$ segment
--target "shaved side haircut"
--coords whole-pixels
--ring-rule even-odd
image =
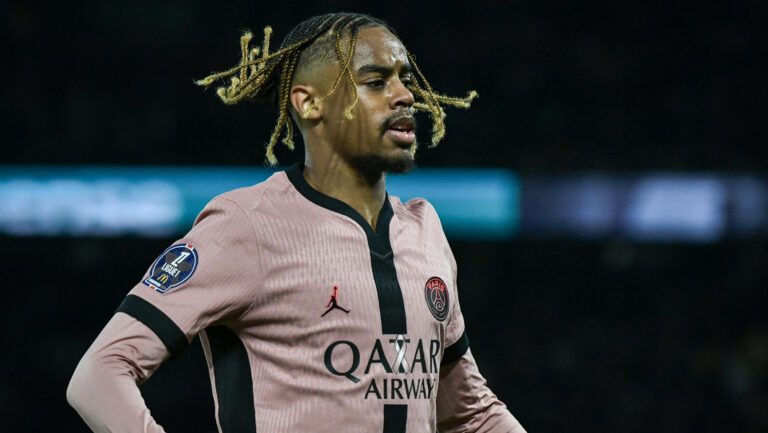
[[[272,31],[272,27],[266,26],[261,46],[251,48],[252,33],[246,31],[241,38],[241,59],[238,65],[225,71],[212,74],[195,82],[202,86],[209,86],[217,80],[230,78],[229,85],[217,88],[217,95],[225,104],[235,104],[244,100],[275,100],[279,109],[277,122],[266,148],[266,164],[274,166],[278,163],[273,149],[282,134],[284,143],[289,149],[294,150],[294,126],[288,117],[291,112],[290,91],[296,74],[321,62],[339,62],[340,71],[325,98],[334,93],[344,78],[351,87],[353,98],[344,111],[344,118],[353,119],[352,110],[357,102],[357,91],[350,67],[358,32],[361,28],[382,27],[395,34],[392,28],[382,21],[368,15],[352,13],[331,13],[310,18],[295,26],[283,40],[278,50],[271,53],[269,48]],[[416,97],[414,109],[430,112],[433,123],[431,147],[435,147],[445,135],[445,129],[443,105],[468,108],[472,100],[479,95],[471,90],[465,98],[447,96],[436,93],[419,69],[410,52],[405,52],[416,76],[407,87]],[[348,38],[347,47],[342,47],[342,38]],[[410,151],[415,152],[416,146]]]

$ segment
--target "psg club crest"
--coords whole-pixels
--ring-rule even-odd
[[[444,321],[448,314],[449,308],[449,296],[447,287],[443,280],[438,277],[432,277],[427,282],[425,286],[425,296],[427,305],[435,318],[440,321]]]
[[[170,247],[159,256],[153,264],[150,270],[149,275],[142,283],[159,292],[163,293],[186,282],[194,273],[198,264],[198,254],[195,248],[189,244],[178,244]]]

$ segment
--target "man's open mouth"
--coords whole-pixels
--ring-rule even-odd
[[[409,116],[405,116],[394,120],[390,123],[385,132],[388,135],[397,142],[409,145],[415,141],[415,121],[413,117]]]

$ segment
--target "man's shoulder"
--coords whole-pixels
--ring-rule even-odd
[[[429,245],[438,246],[443,249],[453,260],[449,245],[439,217],[433,205],[426,198],[413,198],[403,203],[398,197],[390,196],[390,201],[392,205],[393,211],[397,218],[398,222],[408,227],[406,230],[413,230],[409,232],[416,236],[423,236],[423,240]]]
[[[225,219],[230,224],[254,225],[254,217],[263,213],[264,203],[268,201],[271,208],[280,207],[279,203],[281,197],[289,196],[290,183],[282,170],[273,174],[265,180],[252,186],[243,187],[228,191],[218,195],[211,199],[202,210],[195,221],[195,225],[206,219],[216,216],[216,219]],[[271,210],[268,214],[275,213]]]
[[[389,196],[393,211],[400,219],[416,221],[423,223],[431,224],[436,222],[439,223],[439,218],[435,209],[431,203],[427,199],[420,197],[412,198],[405,202],[403,202],[398,196]]]
[[[239,188],[225,192],[213,198],[209,204],[217,202],[226,201],[236,205],[246,213],[257,210],[264,200],[265,196],[273,197],[282,195],[290,188],[290,184],[284,171],[279,171],[274,173],[267,179],[254,185]]]

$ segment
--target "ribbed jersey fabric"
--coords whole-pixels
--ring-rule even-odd
[[[190,232],[176,243],[196,253],[193,274],[177,286],[163,291],[146,282],[153,268],[130,293],[120,310],[146,323],[174,353],[199,334],[209,367],[219,431],[272,433],[295,432],[434,432],[440,366],[460,359],[468,347],[456,286],[456,265],[435,210],[424,198],[401,203],[397,197],[388,196],[381,210],[375,231],[350,207],[311,188],[304,179],[300,165],[276,173],[263,183],[225,193],[212,200],[202,211]]]

